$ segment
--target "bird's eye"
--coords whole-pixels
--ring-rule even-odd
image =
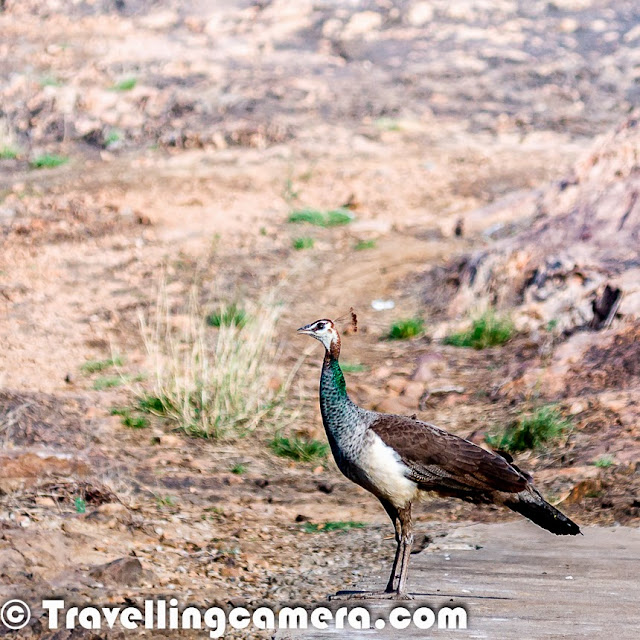
[[[322,329],[326,327],[326,323],[325,322],[321,322],[317,324],[317,329]]]

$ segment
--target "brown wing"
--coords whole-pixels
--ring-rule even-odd
[[[503,458],[485,450],[469,441],[449,433],[434,426],[405,416],[389,415],[381,415],[370,427],[386,444],[396,450],[405,464],[411,469],[411,478],[426,489],[479,492],[488,491],[520,492],[529,484],[526,479]]]

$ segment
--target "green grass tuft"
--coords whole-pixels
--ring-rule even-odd
[[[411,318],[394,322],[391,327],[388,335],[389,339],[399,340],[402,339],[408,339],[422,334],[424,330],[424,321],[419,318]]]
[[[241,328],[246,324],[248,318],[245,310],[233,304],[228,307],[223,308],[216,312],[210,314],[206,317],[206,321],[209,326],[217,327],[226,326],[233,326]]]
[[[127,427],[134,429],[143,429],[149,427],[149,420],[145,416],[125,415],[122,419],[122,424]]]
[[[362,240],[357,242],[354,246],[354,250],[358,251],[371,249],[376,248],[377,244],[376,240],[372,239],[373,240]]]
[[[18,149],[12,146],[2,146],[0,149],[0,160],[9,160],[18,158],[19,153]]]
[[[90,374],[98,372],[114,366],[123,366],[123,359],[117,355],[111,358],[102,360],[91,360],[84,363],[80,366],[81,371],[87,374]]]
[[[348,224],[354,220],[354,216],[351,211],[345,208],[339,208],[331,210],[321,210],[309,208],[292,211],[289,217],[289,222],[296,223],[306,223],[322,227],[330,227],[344,225]]]
[[[129,91],[135,88],[137,84],[137,79],[133,77],[129,77],[122,80],[118,82],[112,86],[112,90],[124,92],[125,91]]]
[[[292,245],[295,250],[301,250],[313,248],[314,244],[314,239],[309,237],[294,238]]]
[[[238,475],[241,475],[247,472],[248,466],[245,464],[239,463],[234,465],[231,469],[231,473]]]
[[[383,131],[400,131],[401,129],[400,123],[397,119],[386,117],[381,117],[376,120],[375,124],[377,128]]]
[[[115,129],[111,129],[105,137],[104,140],[104,147],[108,147],[113,145],[120,141],[122,137],[121,133]]]
[[[512,322],[509,318],[496,315],[494,311],[490,310],[473,320],[470,329],[462,332],[452,334],[444,338],[444,344],[459,347],[471,347],[477,349],[483,349],[489,347],[501,345],[509,341],[514,335],[514,327]]]
[[[353,521],[330,521],[318,524],[309,522],[303,524],[301,528],[305,533],[325,533],[335,531],[347,531],[353,529],[360,529],[366,527],[365,523]]]
[[[93,386],[94,389],[99,391],[120,386],[127,380],[120,376],[103,376],[105,377],[100,377],[95,380]]]
[[[594,464],[596,467],[605,469],[611,467],[614,463],[614,458],[609,455],[603,455],[594,462]]]
[[[86,513],[86,502],[82,497],[78,496],[74,499],[74,506],[77,514],[82,514]]]
[[[307,462],[317,459],[326,458],[328,451],[328,445],[322,442],[316,440],[297,437],[293,437],[289,438],[281,436],[276,436],[269,444],[270,448],[276,455],[298,461]]]
[[[341,362],[340,366],[343,372],[348,373],[357,373],[362,372],[367,370],[366,366],[360,363],[355,363]]]
[[[58,87],[63,84],[59,79],[52,75],[43,75],[39,80],[40,86],[45,87],[49,86]]]
[[[486,442],[495,449],[503,450],[511,452],[518,452],[533,449],[538,449],[557,440],[564,433],[572,427],[571,422],[564,418],[558,409],[553,406],[537,408],[533,413],[521,416],[515,424],[508,428],[501,434],[492,435],[488,434],[485,437]]]
[[[54,168],[65,164],[69,161],[67,157],[55,154],[43,154],[39,156],[30,161],[30,166],[35,169],[48,168]]]

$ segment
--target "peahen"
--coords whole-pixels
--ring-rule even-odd
[[[336,464],[344,475],[376,496],[380,501],[394,524],[397,548],[390,577],[384,592],[350,594],[357,598],[407,598],[407,574],[413,540],[411,512],[413,502],[424,492],[434,492],[440,496],[455,497],[469,502],[501,504],[521,514],[539,526],[557,535],[577,535],[581,531],[576,524],[546,501],[532,484],[531,477],[501,456],[485,450],[471,442],[415,418],[381,413],[363,409],[350,400],[339,362],[341,338],[333,322],[328,319],[321,319],[298,329],[298,333],[314,337],[326,347],[320,382],[320,405],[324,426]]]

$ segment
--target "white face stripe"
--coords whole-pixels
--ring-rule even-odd
[[[318,320],[308,327],[313,332],[309,334],[321,342],[326,349],[329,350],[332,343],[337,339],[338,335],[336,330],[330,321],[326,320]],[[322,329],[318,327],[322,325]]]

